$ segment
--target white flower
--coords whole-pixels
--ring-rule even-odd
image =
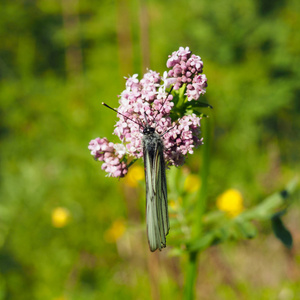
[[[116,155],[117,154],[119,158],[124,156],[126,153],[126,149],[124,145],[122,144],[114,144],[114,146],[113,146],[116,151]]]

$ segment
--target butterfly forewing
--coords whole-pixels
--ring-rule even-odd
[[[166,236],[169,231],[168,206],[167,199],[167,190],[165,170],[165,163],[163,153],[164,148],[162,138],[156,133],[155,133],[153,128],[147,128],[144,130],[143,145],[145,172],[146,186],[146,207],[147,229],[148,239],[151,252],[159,248],[160,250],[166,246]]]
[[[169,227],[168,208],[167,187],[165,168],[165,163],[164,159],[163,150],[161,150],[159,154],[159,151],[157,157],[158,165],[159,165],[156,170],[157,174],[157,186],[159,186],[157,198],[160,199],[162,221],[160,222],[164,225],[163,226],[164,237],[168,234],[170,225]]]

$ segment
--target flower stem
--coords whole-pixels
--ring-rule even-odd
[[[194,287],[197,275],[197,258],[198,252],[190,252],[189,254],[187,266],[186,275],[186,281],[184,291],[183,299],[187,300],[191,300],[194,299]]]
[[[196,205],[194,218],[193,235],[196,238],[200,238],[202,234],[202,216],[205,211],[207,203],[207,188],[208,184],[209,162],[210,147],[211,127],[210,123],[206,118],[207,122],[202,127],[203,129],[204,143],[202,147],[202,166],[201,170],[200,175],[202,181],[201,188],[199,194],[199,200]],[[200,252],[196,251],[189,252],[188,262],[186,268],[186,279],[185,283],[184,296],[183,298],[187,300],[194,299],[194,286],[196,281],[197,273],[197,258],[199,253]]]
[[[200,173],[201,181],[201,188],[199,194],[199,200],[196,204],[195,215],[196,226],[195,231],[195,236],[199,238],[202,234],[202,217],[206,209],[207,203],[208,178],[209,170],[210,154],[211,132],[211,119],[205,118],[206,122],[202,125],[203,131],[204,143],[202,147],[202,164]]]

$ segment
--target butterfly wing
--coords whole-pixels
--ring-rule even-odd
[[[146,181],[146,208],[147,230],[149,246],[151,251],[160,250],[166,246],[166,236],[169,231],[168,204],[167,197],[167,189],[164,157],[163,152],[163,143],[160,136],[154,133],[143,138],[144,154],[145,177]]]

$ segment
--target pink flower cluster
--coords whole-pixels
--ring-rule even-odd
[[[178,51],[173,52],[169,57],[167,63],[167,67],[172,69],[168,72],[169,80],[174,83],[174,89],[177,90],[185,83],[187,87],[186,95],[189,101],[194,100],[198,100],[201,94],[204,94],[206,91],[207,83],[207,79],[205,74],[201,74],[203,69],[203,63],[200,57],[192,54],[188,47],[184,48],[180,47]]]
[[[203,138],[199,139],[200,133],[200,122],[201,118],[197,117],[194,113],[193,115],[184,116],[180,119],[173,129],[172,129],[164,135],[164,140],[166,157],[169,165],[173,165],[178,166],[183,164],[187,154],[193,154],[193,148],[197,147],[202,144]]]
[[[156,128],[156,132],[164,135],[162,136],[165,146],[165,159],[168,165],[174,165],[178,166],[183,164],[185,157],[187,153],[193,153],[193,148],[201,144],[199,137],[200,131],[200,118],[193,114],[188,116],[184,116],[178,119],[176,123],[172,123],[170,115],[171,110],[174,104],[170,101],[174,98],[166,92],[164,86],[158,84],[162,79],[159,74],[149,70],[139,82],[136,75],[127,79],[126,90],[121,94],[120,101],[119,112],[131,119],[130,120],[119,114],[120,119],[117,123],[114,132],[126,146],[128,153],[132,156],[139,158],[143,156],[142,139],[143,135],[141,129],[148,124]],[[154,93],[155,97],[152,96]]]
[[[131,77],[127,78],[126,88],[120,96],[118,112],[123,113],[118,115],[120,119],[117,123],[114,132],[126,146],[128,153],[132,156],[139,158],[143,156],[142,142],[142,130],[147,124],[155,126],[158,133],[162,133],[168,130],[172,123],[169,114],[174,104],[171,101],[174,96],[167,94],[163,86],[159,85],[162,79],[159,74],[151,70],[145,74],[143,78],[139,81],[136,74]],[[155,125],[153,123],[155,119]]]
[[[107,140],[107,138],[97,138],[90,141],[88,148],[93,156],[98,160],[104,162],[102,165],[102,169],[106,171],[110,176],[115,177],[124,177],[127,172],[127,167],[126,163],[120,160],[126,152],[125,148],[123,144],[115,144]]]
[[[143,129],[148,126],[154,127],[157,133],[161,135],[165,147],[164,152],[166,164],[179,166],[183,164],[186,156],[188,153],[192,154],[195,147],[202,143],[202,139],[200,139],[200,120],[202,119],[195,114],[187,114],[183,107],[176,107],[176,111],[178,116],[177,120],[171,119],[171,114],[174,107],[173,96],[171,92],[167,93],[166,89],[172,84],[174,90],[179,89],[182,85],[186,84],[185,102],[193,99],[197,101],[201,94],[205,94],[205,88],[207,85],[205,75],[200,74],[204,65],[199,56],[192,55],[188,48],[184,48],[180,47],[178,51],[174,52],[169,58],[167,62],[167,66],[172,68],[169,72],[165,72],[163,77],[157,72],[149,70],[140,81],[137,74],[126,79],[126,88],[119,97],[119,106],[117,110],[119,119],[115,125],[114,134],[118,136],[123,144],[114,144],[110,142],[105,138],[92,140],[89,145],[89,149],[96,160],[103,161],[102,169],[109,173],[109,176],[118,177],[123,177],[127,172],[127,167],[125,161],[128,162],[128,156],[132,158],[139,158],[143,156],[143,149],[142,145]]]

